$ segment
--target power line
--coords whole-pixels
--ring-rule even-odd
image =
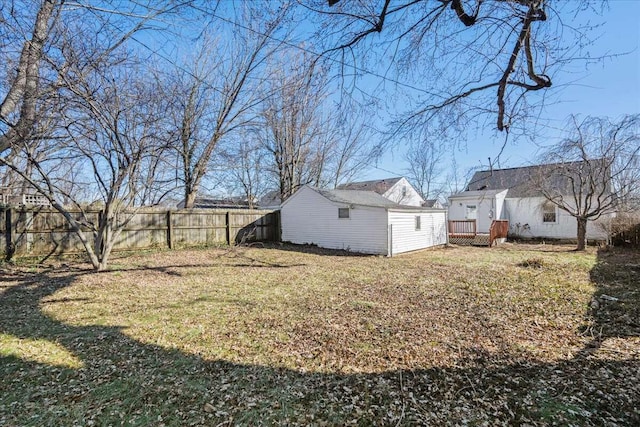
[[[314,56],[317,58],[323,58],[333,63],[352,68],[355,71],[367,74],[395,84],[401,86],[424,93],[431,96],[436,96],[445,99],[445,97],[415,86],[411,85],[361,67],[357,66],[354,64],[349,64],[341,60],[328,56],[323,53],[319,53],[309,49],[271,35],[266,34],[257,30],[237,22],[214,13],[211,16],[225,22],[267,38],[292,48],[296,49]],[[199,9],[201,11],[206,13],[206,11]]]

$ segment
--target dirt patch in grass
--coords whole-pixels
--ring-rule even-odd
[[[137,425],[229,425],[283,424],[294,425],[535,424],[616,425],[633,424],[640,416],[635,403],[640,400],[637,274],[632,266],[640,263],[638,253],[590,251],[579,253],[552,245],[513,245],[497,248],[446,248],[387,258],[277,245],[269,247],[163,252],[117,258],[112,271],[96,274],[79,265],[63,268],[25,267],[5,269],[0,279],[0,375],[0,425],[132,424]],[[604,295],[619,299],[594,308],[593,302]],[[535,259],[545,268],[517,267]]]
[[[541,269],[544,265],[544,260],[540,258],[532,258],[524,260],[518,263],[517,266],[527,268]]]

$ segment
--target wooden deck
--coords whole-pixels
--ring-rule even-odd
[[[493,220],[489,232],[490,233],[481,233],[477,232],[477,224],[476,220],[449,220],[448,224],[449,242],[453,244],[463,245],[484,246],[492,246],[496,244],[507,237],[508,229],[508,221],[504,220]]]

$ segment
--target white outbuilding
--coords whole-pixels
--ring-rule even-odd
[[[343,190],[324,190],[305,185],[281,204],[281,213],[282,241],[298,244],[313,244],[324,248],[345,250],[362,253],[392,256],[397,254],[447,244],[446,210],[403,205],[394,202],[373,191]]]

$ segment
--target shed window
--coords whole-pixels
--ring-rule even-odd
[[[415,230],[417,231],[421,230],[421,217],[418,215],[419,216],[415,216]]]
[[[338,208],[338,218],[342,219],[346,219],[350,218],[350,209],[348,208]]]
[[[543,205],[543,223],[553,223],[557,222],[557,219],[556,208],[552,203],[548,202]]]

